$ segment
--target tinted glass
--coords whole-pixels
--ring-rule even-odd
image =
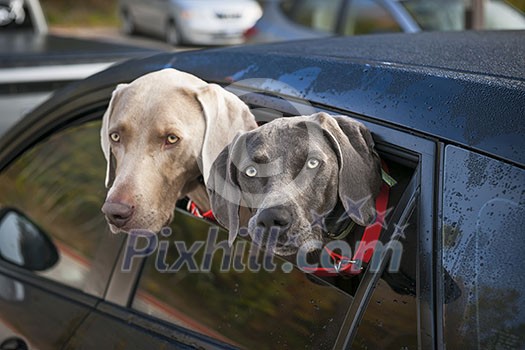
[[[241,238],[234,243],[234,252],[243,256],[242,264],[232,255],[222,269],[224,249],[227,245],[227,233],[221,230],[208,233],[210,227],[208,223],[178,212],[169,237],[159,239],[167,242],[167,257],[159,257],[160,248],[147,259],[132,306],[136,309],[239,347],[250,349],[306,348],[313,349],[332,349],[341,324],[353,297],[317,280],[314,281],[298,270],[289,271],[290,264],[273,256],[275,271],[265,268],[263,253],[259,257],[259,271],[248,263],[250,245]],[[181,263],[176,245],[184,244],[188,249],[202,243],[192,263],[185,263],[173,272],[160,272]],[[210,265],[206,264],[202,253],[209,249],[214,253]],[[209,238],[211,242],[205,243]]]
[[[351,349],[418,349],[418,325],[416,292],[415,269],[417,262],[417,220],[416,211],[410,217],[409,224],[404,231],[405,238],[401,240],[403,251],[400,268],[397,272],[392,273],[388,272],[384,273],[375,290],[371,300],[362,320],[355,340]]]
[[[525,249],[525,170],[484,156],[455,147],[446,147],[445,162],[443,212],[443,266],[453,279],[444,281],[445,293],[445,340],[448,349],[483,349],[488,348],[521,349],[525,347],[525,268],[523,264],[523,253]]]
[[[351,0],[343,21],[342,34],[348,35],[366,34],[388,32],[398,32],[402,30],[399,25],[389,12],[388,12],[381,6],[372,0]]]
[[[295,22],[301,25],[316,29],[321,31],[333,33],[335,31],[338,15],[342,5],[342,0],[326,0],[322,1],[312,0],[296,0],[292,3],[287,1],[283,4],[282,9],[285,15]]]
[[[105,197],[104,179],[105,173],[105,161],[99,146],[100,121],[88,123],[60,132],[40,143],[17,159],[0,176],[0,207],[15,207],[47,234],[59,251],[59,261],[52,268],[38,273],[43,276],[96,295],[102,295],[116,254],[116,249],[112,250],[123,237],[111,235],[100,209]],[[106,255],[107,251],[111,253],[108,261]]]

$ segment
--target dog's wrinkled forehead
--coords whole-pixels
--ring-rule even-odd
[[[238,164],[239,171],[251,165],[271,165],[271,170],[269,174],[264,173],[258,174],[262,176],[268,176],[280,174],[284,172],[297,172],[302,169],[310,157],[322,157],[325,153],[330,151],[330,147],[321,130],[317,125],[303,121],[296,122],[277,120],[271,123],[266,124],[247,134],[244,140],[238,144],[237,154],[243,153],[239,160]]]
[[[200,113],[202,109],[193,94],[185,88],[169,83],[160,84],[154,88],[154,91],[148,91],[153,89],[152,85],[141,82],[137,84],[134,82],[120,91],[119,97],[116,101],[113,114],[110,121],[110,127],[127,129],[131,132],[134,128],[142,134],[144,130],[149,130],[160,134],[169,132],[174,129],[183,131],[187,128],[186,117]],[[171,103],[166,103],[167,99]],[[171,130],[163,130],[167,128]]]

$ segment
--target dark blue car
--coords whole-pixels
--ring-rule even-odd
[[[129,61],[62,89],[6,133],[0,144],[0,349],[226,349],[235,348],[258,349],[521,349],[525,347],[525,269],[522,265],[525,245],[525,32],[463,32],[351,37],[156,55],[146,59]],[[352,116],[369,126],[382,159],[393,167],[398,185],[389,215],[391,223],[381,231],[381,243],[398,242],[403,247],[400,265],[392,270],[391,250],[376,251],[378,265],[352,277],[317,278],[296,268],[289,270],[289,262],[261,253],[253,259],[228,253],[227,233],[211,222],[190,215],[180,208],[168,234],[156,236],[155,249],[146,250],[148,242],[110,233],[100,209],[105,197],[105,161],[98,142],[101,119],[115,85],[166,67],[174,67],[227,87],[249,104],[260,123],[279,117],[294,115],[305,109]]]

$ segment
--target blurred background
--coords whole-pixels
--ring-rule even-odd
[[[165,42],[171,45],[221,45],[278,41],[333,35],[346,35],[401,31],[412,32],[423,30],[506,29],[525,29],[525,0],[445,0],[435,1],[423,0],[391,1],[381,0],[226,0],[221,1],[211,0],[88,0],[74,2],[65,0],[41,0],[41,5],[52,33],[127,40],[143,45],[153,44],[166,49]],[[129,34],[139,34],[134,37]]]

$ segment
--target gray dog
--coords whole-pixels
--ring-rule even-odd
[[[165,69],[144,75],[131,83],[119,85],[113,93],[109,106],[104,116],[101,131],[101,146],[107,161],[106,187],[109,191],[102,209],[113,232],[122,231],[128,232],[133,229],[144,229],[157,232],[171,221],[177,200],[187,195],[205,212],[210,208],[205,185],[211,165],[219,153],[233,138],[238,130],[249,130],[257,127],[255,120],[248,107],[233,94],[217,85],[208,83],[190,74],[172,69]]]
[[[233,243],[241,225],[246,225],[253,241],[279,255],[288,256],[297,253],[298,249],[315,250],[316,242],[325,242],[347,228],[348,222],[352,221],[361,226],[367,226],[375,220],[375,200],[381,187],[381,168],[379,156],[374,149],[374,143],[369,131],[363,124],[345,116],[331,116],[325,113],[318,113],[313,115],[277,119],[256,129],[237,136],[218,156],[211,169],[208,187],[212,208],[218,221],[229,230],[229,243]],[[240,214],[240,208],[246,208],[250,211],[247,220]],[[339,220],[343,214],[352,220]],[[273,231],[275,235],[274,241],[270,243]]]

